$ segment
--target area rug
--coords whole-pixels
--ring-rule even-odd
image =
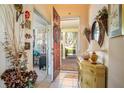
[[[62,62],[61,66],[61,70],[65,70],[72,71],[77,71],[78,69],[77,59],[75,58],[65,58],[67,59],[63,59]]]

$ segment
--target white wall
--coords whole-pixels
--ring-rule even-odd
[[[14,18],[13,14],[14,10],[12,5],[6,6],[8,5],[0,5],[0,27],[1,25],[0,30],[0,77],[1,75],[6,69],[10,67],[10,61],[6,59],[6,54],[4,48],[5,47],[1,44],[5,42],[5,31],[7,31],[9,35],[9,36],[13,36],[11,35],[12,31],[11,27],[13,24],[12,22],[11,24],[12,18],[13,16]],[[5,87],[4,84],[4,83],[0,78],[0,87]],[[10,39],[11,38],[7,39],[10,40]]]

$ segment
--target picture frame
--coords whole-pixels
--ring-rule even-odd
[[[30,50],[30,42],[25,42],[25,46],[24,49],[26,50]]]
[[[109,19],[108,22],[109,20],[108,26],[109,24],[109,37],[111,38],[119,36],[124,35],[122,32],[122,5],[120,4],[110,4],[112,5],[108,5],[109,13]]]
[[[25,28],[30,29],[31,29],[31,21],[30,20],[26,20],[25,23]]]

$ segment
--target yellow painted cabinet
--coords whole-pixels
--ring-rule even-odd
[[[80,87],[85,88],[104,88],[105,86],[105,66],[101,64],[92,64],[88,62],[80,62],[79,65],[79,83]]]

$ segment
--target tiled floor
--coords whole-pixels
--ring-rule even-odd
[[[38,76],[37,80],[34,87],[39,88],[49,88],[50,82],[48,74],[47,76],[47,72],[48,71],[44,70],[41,69],[40,71],[38,66],[34,66],[34,70],[35,70]]]
[[[60,71],[60,74],[58,76],[55,80],[55,81],[52,82],[50,86],[50,88],[78,88],[78,75],[77,71]]]
[[[44,80],[47,76],[47,71],[45,70],[40,69],[42,70],[40,70],[38,66],[34,66],[34,70],[35,70],[38,76],[37,81],[39,82]]]

